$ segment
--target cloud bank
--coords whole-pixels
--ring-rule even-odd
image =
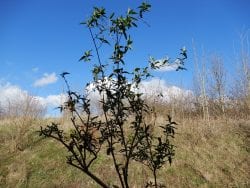
[[[186,101],[188,98],[192,98],[193,94],[192,91],[188,90],[182,89],[176,86],[170,86],[163,80],[157,78],[147,81],[141,82],[140,88],[139,92],[143,93],[143,97],[148,100],[152,100],[157,101],[161,103],[167,103],[176,100]],[[11,102],[13,103],[27,100],[27,96],[31,96],[27,91],[20,88],[19,86],[8,83],[2,84],[0,82],[0,107],[4,108],[8,106]],[[49,95],[44,97],[40,96],[32,96],[32,99],[36,101],[36,103],[48,109],[47,117],[51,115],[50,113],[56,113],[51,110],[61,105],[65,102],[67,98],[67,94],[59,94],[57,95]],[[94,85],[91,83],[89,88],[86,88],[88,96],[91,100],[91,107],[95,112],[100,107],[99,100],[100,102],[100,97],[99,93],[95,89]],[[107,84],[109,84],[108,82],[107,80]]]
[[[190,90],[186,90],[176,86],[170,86],[164,81],[166,80],[161,80],[157,78],[154,78],[154,79],[147,81],[145,81],[141,82],[140,91],[140,92],[145,94],[143,95],[147,98],[161,98],[161,101],[164,102],[171,102],[171,100],[176,99],[181,99],[192,96],[193,94],[194,93]]]
[[[182,100],[188,97],[192,97],[194,93],[190,90],[186,90],[176,86],[170,86],[163,80],[158,79],[160,78],[155,78],[148,81],[142,81],[140,85],[139,92],[143,93],[143,97],[150,100],[154,100],[157,99],[158,101],[165,102],[171,102],[171,100]],[[98,91],[95,90],[95,86],[92,82],[86,89],[88,94],[88,97],[94,101],[96,101],[100,100],[100,96],[98,92]],[[108,87],[111,85],[110,81],[106,80],[105,83]]]

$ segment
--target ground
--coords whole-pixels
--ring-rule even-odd
[[[250,120],[233,120],[227,119],[211,120],[209,123],[199,119],[183,119],[178,121],[177,132],[175,140],[176,150],[176,155],[172,165],[167,165],[162,168],[158,175],[160,181],[169,187],[249,187],[250,169]],[[87,188],[98,187],[92,180],[80,171],[66,164],[66,159],[67,151],[63,149],[61,145],[50,139],[44,139],[39,136],[38,130],[41,125],[45,125],[52,120],[3,119],[0,123],[0,187],[55,187],[76,188],[85,187]],[[114,170],[110,159],[103,154],[96,162],[92,169],[100,177],[110,184],[115,184],[114,174]],[[152,179],[147,169],[135,162],[130,169],[130,182],[133,187],[143,187],[148,180]]]

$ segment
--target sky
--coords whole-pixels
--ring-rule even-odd
[[[142,1],[136,0],[119,1],[111,0],[75,0],[71,1],[65,0],[0,0],[0,102],[4,103],[7,93],[16,91],[29,93],[41,98],[53,107],[55,98],[65,92],[65,86],[59,74],[65,71],[70,72],[69,81],[74,90],[82,90],[87,82],[91,81],[91,63],[78,62],[84,51],[93,48],[88,31],[80,22],[84,21],[90,14],[94,6],[106,8],[107,12],[125,13],[129,7],[134,8],[138,7]],[[230,67],[234,60],[235,50],[239,44],[239,37],[242,32],[249,31],[250,27],[250,0],[177,0],[173,1],[148,0],[152,7],[150,12],[146,14],[145,19],[149,25],[140,23],[138,28],[132,31],[134,42],[133,49],[127,57],[127,64],[129,68],[147,66],[149,57],[162,58],[167,56],[173,59],[177,57],[182,47],[186,47],[188,54],[188,58],[185,65],[187,71],[178,72],[174,71],[154,72],[155,78],[162,79],[166,85],[180,87],[184,89],[192,89],[193,59],[193,45],[200,52],[202,48],[207,54],[214,53],[221,55],[224,59],[226,66]],[[107,53],[102,56],[108,57]]]

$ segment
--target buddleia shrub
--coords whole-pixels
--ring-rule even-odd
[[[60,129],[56,123],[41,128],[40,132],[41,136],[52,138],[58,141],[68,150],[67,163],[72,166],[80,170],[91,178],[102,187],[129,187],[129,168],[132,160],[147,166],[151,170],[154,181],[146,183],[145,187],[161,187],[157,180],[157,172],[164,164],[169,163],[171,164],[175,153],[174,147],[171,141],[175,134],[175,123],[170,116],[166,116],[166,122],[161,125],[153,125],[146,122],[145,117],[152,109],[146,103],[140,89],[141,82],[151,77],[150,71],[156,69],[167,66],[171,63],[169,59],[160,62],[151,57],[149,60],[149,66],[145,67],[135,67],[132,71],[128,71],[125,67],[125,56],[132,50],[133,40],[129,30],[137,27],[140,22],[145,23],[144,14],[150,10],[151,4],[143,3],[136,9],[128,9],[126,13],[121,16],[114,13],[107,14],[105,8],[100,8],[94,7],[92,14],[86,21],[81,23],[86,27],[90,34],[90,37],[93,43],[93,49],[86,50],[79,60],[93,64],[92,74],[93,80],[86,85],[93,85],[95,90],[99,95],[99,101],[102,115],[98,115],[91,110],[91,99],[86,92],[82,94],[72,91],[66,77],[70,74],[64,71],[61,75],[68,89],[67,93],[68,97],[67,101],[60,107],[61,111],[66,111],[70,112],[72,128],[69,135]],[[95,173],[90,170],[92,165],[103,153],[111,158],[116,172],[116,176],[119,181],[120,185],[108,185],[105,180],[100,179]],[[183,48],[178,59],[179,63],[183,65],[186,58],[186,50]],[[102,49],[106,47],[111,50],[109,59],[103,59]],[[158,126],[162,133],[155,135],[150,126]]]

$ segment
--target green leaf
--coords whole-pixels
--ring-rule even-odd
[[[132,24],[134,27],[137,27],[137,23],[136,25],[133,21]]]
[[[133,15],[138,14],[132,9],[128,8],[128,10],[127,14],[129,14]]]
[[[141,9],[139,11],[140,18],[142,18],[143,17],[143,13],[149,11],[151,7],[151,5],[147,3],[144,2],[137,8]]]
[[[141,69],[139,68],[135,68],[134,71],[137,72]]]
[[[62,77],[66,77],[64,76],[71,73],[65,72],[64,72],[59,75]]]
[[[91,53],[92,50],[87,50],[89,51],[85,51],[84,54],[79,60],[80,61],[85,60],[83,61],[87,62],[91,60],[90,57],[92,56]]]
[[[185,47],[184,47],[182,48],[181,49],[181,53],[180,54],[184,56],[184,59],[187,59],[187,51]]]
[[[111,44],[103,37],[99,37],[101,38],[98,38],[101,42],[109,45]]]
[[[109,18],[110,20],[114,17],[115,13],[112,13]]]
[[[80,22],[81,25],[86,25],[88,23],[86,22]]]

